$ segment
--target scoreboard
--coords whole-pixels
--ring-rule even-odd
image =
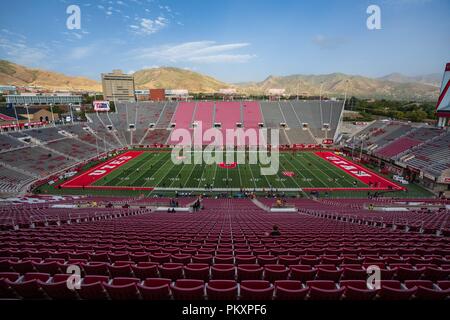
[[[101,112],[102,112],[110,111],[110,106],[109,101],[93,101],[94,111]]]

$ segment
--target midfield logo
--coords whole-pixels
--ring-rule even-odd
[[[210,165],[214,164],[218,165],[229,164],[237,165],[244,164],[260,164],[260,175],[277,175],[279,168],[279,129],[271,129],[269,138],[268,130],[264,128],[257,129],[251,128],[245,130],[241,128],[229,129],[210,128],[204,131],[200,120],[196,125],[193,130],[178,128],[173,131],[171,137],[171,141],[176,143],[171,155],[172,162],[176,165],[185,164],[192,164],[192,159],[191,155],[193,152],[194,164],[199,165],[203,164]],[[224,162],[224,153],[226,159]]]

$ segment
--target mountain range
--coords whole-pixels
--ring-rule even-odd
[[[235,88],[239,93],[254,94],[263,94],[272,88],[284,88],[288,94],[297,95],[318,96],[321,92],[324,96],[335,97],[342,97],[347,91],[349,96],[355,96],[361,98],[404,100],[433,101],[437,100],[439,94],[440,76],[436,74],[412,77],[395,73],[379,78],[371,78],[362,76],[337,73],[322,75],[308,75],[270,76],[260,82],[237,83],[233,84],[220,81],[212,77],[188,70],[170,67],[163,67],[140,70],[134,73],[136,87],[141,89],[150,88],[187,89],[191,92],[214,92],[224,88]],[[0,85],[35,86],[55,91],[101,91],[101,82],[83,77],[74,77],[55,72],[25,67],[5,60],[0,60]]]

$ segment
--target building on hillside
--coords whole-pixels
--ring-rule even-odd
[[[102,86],[104,99],[109,101],[126,102],[131,102],[136,101],[135,93],[135,89],[134,76],[132,75],[125,74],[120,70],[114,70],[110,73],[101,74],[102,82]]]
[[[217,94],[219,97],[225,100],[234,100],[234,99],[237,95],[237,90],[234,88],[226,88],[224,89],[219,89],[218,93]]]
[[[282,97],[286,95],[286,89],[280,88],[271,88],[273,89],[269,89],[268,92],[269,100],[278,100]]]
[[[150,89],[150,100],[153,101],[164,101],[166,98],[166,90],[164,89]]]
[[[170,100],[185,100],[189,99],[189,91],[186,89],[172,89],[168,90],[165,90],[165,97]]]
[[[33,93],[23,93],[19,95],[6,95],[6,103],[10,104],[19,105],[48,105],[52,104],[55,105],[66,104],[64,105],[73,104],[78,105],[82,103],[82,97],[78,95],[72,95],[69,93],[47,94],[45,95]]]
[[[135,94],[137,102],[138,101],[149,101],[150,99],[150,90],[146,89],[137,89],[136,91],[135,89]]]
[[[17,88],[14,86],[4,85],[0,85],[0,94],[7,95],[12,94],[16,94],[17,92]]]

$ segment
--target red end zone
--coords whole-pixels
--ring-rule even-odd
[[[314,190],[321,190],[319,189],[328,190],[355,190],[355,189],[364,191],[377,190],[405,190],[405,188],[397,185],[389,180],[382,177],[369,170],[331,152],[314,152],[317,156],[325,160],[347,173],[356,179],[369,186],[368,188],[308,188]]]
[[[72,189],[77,188],[96,189],[103,190],[101,189],[112,190],[153,190],[153,188],[145,188],[145,189],[136,187],[106,186],[93,186],[92,184],[104,177],[108,175],[115,170],[120,167],[127,163],[133,159],[141,155],[144,151],[128,151],[104,163],[98,165],[94,167],[82,174],[60,185],[61,188],[65,188]]]

